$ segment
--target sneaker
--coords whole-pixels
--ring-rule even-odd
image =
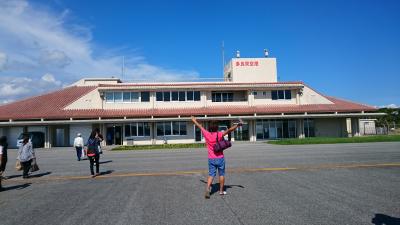
[[[91,178],[95,178],[97,176],[95,175],[91,175]]]
[[[226,195],[228,193],[225,191],[221,192],[218,193],[221,195]]]
[[[206,190],[205,194],[205,198],[208,199],[210,198],[210,190]]]
[[[96,173],[96,176],[99,176],[100,174],[101,173]]]

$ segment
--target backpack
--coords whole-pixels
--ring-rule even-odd
[[[96,139],[90,139],[88,140],[87,151],[87,156],[91,157],[96,155],[97,151],[97,144]]]

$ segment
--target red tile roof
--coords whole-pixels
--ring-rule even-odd
[[[89,118],[118,118],[125,117],[132,118],[149,117],[154,116],[158,117],[162,116],[164,117],[182,115],[180,116],[199,115],[250,115],[255,113],[259,114],[296,113],[302,113],[306,112],[311,113],[340,112],[359,112],[363,111],[368,112],[377,111],[372,107],[331,97],[326,97],[335,104],[286,105],[281,105],[245,106],[238,106],[226,104],[225,106],[216,106],[196,108],[173,108],[143,109],[122,109],[111,110],[95,109],[69,110],[63,109],[68,105],[96,88],[97,87],[83,87],[73,86],[58,91],[0,106],[0,120],[15,120],[50,119]]]

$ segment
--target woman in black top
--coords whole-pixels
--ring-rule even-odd
[[[5,170],[8,158],[7,154],[8,146],[7,140],[6,136],[2,136],[0,139],[0,176],[2,175]]]

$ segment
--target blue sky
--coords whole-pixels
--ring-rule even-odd
[[[261,57],[264,48],[269,49],[271,56],[278,59],[278,76],[281,81],[303,81],[324,94],[376,106],[400,105],[400,1],[211,1],[66,1],[62,0],[18,1],[13,2],[0,0],[0,104],[43,92],[61,88],[83,77],[100,77],[120,76],[122,56],[125,56],[126,68],[125,79],[135,80],[144,79],[158,81],[177,81],[201,78],[220,78],[222,73],[221,42],[225,41],[225,59],[231,58],[240,49],[242,57]]]

